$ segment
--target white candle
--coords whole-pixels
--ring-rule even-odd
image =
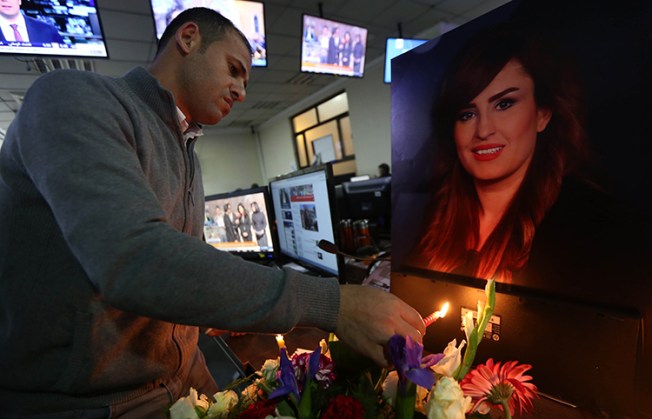
[[[276,339],[279,349],[287,348],[286,347],[283,336],[279,334],[276,335]]]

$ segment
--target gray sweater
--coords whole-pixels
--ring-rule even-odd
[[[110,78],[87,72],[61,71],[45,74],[33,84],[7,133],[0,155],[0,409],[28,408],[32,410],[99,406],[133,397],[153,387],[158,379],[172,376],[188,363],[197,349],[198,326],[244,331],[283,332],[301,324],[333,330],[339,308],[339,287],[336,280],[311,277],[249,263],[208,246],[201,240],[204,208],[203,192],[193,139],[184,145],[173,98],[144,68],[136,68],[121,78]]]

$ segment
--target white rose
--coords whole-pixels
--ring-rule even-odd
[[[450,377],[444,376],[439,379],[431,392],[430,397],[426,405],[426,414],[428,419],[465,419],[465,414],[470,407],[472,402],[470,397],[464,397],[464,394],[457,381]]]
[[[263,365],[260,371],[262,375],[265,382],[270,383],[274,383],[276,380],[276,374],[278,370],[279,366],[279,359],[267,359]]]
[[[237,404],[238,400],[238,395],[232,390],[226,390],[228,391],[219,392],[214,395],[215,403],[208,409],[207,414],[208,418],[213,419],[226,419],[231,409]]]
[[[198,396],[197,392],[194,388],[190,388],[189,395],[181,398],[174,403],[170,409],[170,415],[171,419],[198,419],[198,416],[195,410],[196,405],[205,411],[208,407],[209,403],[205,395]]]

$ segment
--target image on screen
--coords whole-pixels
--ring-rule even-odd
[[[263,187],[229,193],[207,196],[205,200],[205,210],[204,233],[206,242],[218,249],[229,252],[248,258],[272,258],[274,253],[274,241],[272,230],[273,225],[269,207],[266,187]]]
[[[0,34],[0,53],[16,55],[37,55],[75,57],[107,58],[108,54],[96,0],[71,0],[64,2],[56,2],[41,0],[3,3],[0,12],[0,18],[14,26],[10,29],[4,26]]]
[[[300,171],[270,182],[270,192],[278,228],[278,235],[280,252],[288,258],[317,272],[337,276],[339,272],[337,256],[321,250],[318,246],[319,240],[326,240],[335,243],[335,236],[333,225],[332,187],[330,183],[330,178],[329,166],[323,165],[317,170],[313,168]]]
[[[540,391],[573,405],[594,407],[612,417],[650,417],[650,407],[633,400],[650,400],[652,388],[648,379],[652,366],[650,347],[652,226],[648,220],[652,203],[648,194],[651,168],[644,161],[650,150],[649,132],[652,122],[646,119],[628,125],[629,109],[650,109],[650,62],[641,63],[639,53],[650,50],[650,39],[639,42],[638,31],[647,31],[649,6],[635,9],[612,5],[597,8],[589,14],[579,3],[557,14],[562,1],[513,1],[392,60],[392,260],[391,291],[426,316],[446,301],[450,302],[450,316],[434,325],[438,332],[424,335],[424,347],[436,354],[454,337],[463,338],[460,317],[481,300],[486,279],[496,279],[496,307],[490,333],[478,349],[479,359],[516,360],[533,365],[532,375]],[[507,169],[516,143],[532,145],[518,164],[522,177]],[[532,127],[507,139],[506,123],[518,120]],[[610,20],[613,28],[609,45],[598,39],[600,22]],[[526,99],[536,113],[536,120],[513,114]],[[487,222],[487,209],[496,210],[499,196],[503,201],[494,227]],[[559,380],[557,370],[574,369],[573,378]],[[551,356],[550,345],[567,349],[562,356]],[[627,80],[628,89],[611,81]],[[623,384],[616,390],[609,384],[615,381]],[[488,119],[497,124],[486,130]],[[615,151],[614,138],[621,139]],[[627,104],[625,110],[614,104]]]
[[[150,0],[153,14],[157,39],[161,38],[165,29],[172,19],[184,10],[193,7],[206,7],[217,11],[230,20],[247,38],[254,52],[252,59],[252,67],[267,67],[267,55],[266,44],[264,3],[255,1],[235,0]]]
[[[353,77],[362,77],[364,73],[365,58],[367,35],[367,29],[340,22],[304,14],[302,24],[301,71],[308,72]]]
[[[384,83],[391,83],[391,60],[396,57],[428,41],[424,39],[395,38],[394,38],[387,38],[386,43],[385,65],[384,70]]]

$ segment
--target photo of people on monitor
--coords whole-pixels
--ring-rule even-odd
[[[20,0],[3,0],[0,5],[0,53],[17,55],[21,54],[78,57],[93,57],[106,58],[108,55],[100,20],[97,10],[96,0],[72,0],[64,2],[56,2],[41,0],[24,1]]]
[[[267,67],[267,54],[265,28],[265,20],[264,3],[256,1],[236,0],[150,0],[153,14],[157,39],[161,38],[166,27],[181,11],[194,7],[206,7],[217,11],[230,20],[244,34],[253,50],[252,67]]]
[[[364,73],[367,33],[367,29],[331,20],[304,14],[302,26],[303,30],[301,56],[301,71],[308,72],[354,77],[362,77]]]
[[[258,188],[247,191],[240,191],[231,193],[208,196],[205,201],[205,211],[204,234],[206,242],[218,249],[238,254],[243,256],[248,253],[252,256],[259,253],[273,254],[273,244],[270,219],[267,210],[265,192]]]

